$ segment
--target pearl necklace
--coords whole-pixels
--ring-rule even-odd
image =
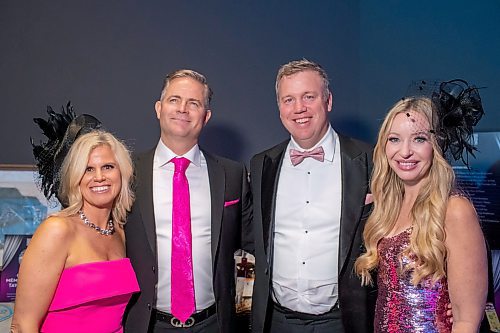
[[[115,231],[113,221],[112,219],[109,220],[107,224],[107,228],[103,229],[88,220],[88,219],[81,209],[78,211],[80,219],[84,222],[84,224],[95,230],[100,234],[105,236],[109,236],[114,234]]]

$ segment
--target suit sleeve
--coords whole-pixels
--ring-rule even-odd
[[[241,222],[242,227],[241,230],[241,248],[247,252],[254,253],[253,225],[252,223],[253,217],[253,200],[252,195],[250,190],[249,179],[249,174],[245,166],[243,166],[242,179],[241,178],[242,186],[242,194],[241,201],[242,199],[241,210],[242,208],[241,217],[242,221]]]

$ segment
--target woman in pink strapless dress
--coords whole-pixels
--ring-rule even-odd
[[[100,333],[123,332],[121,323],[125,308],[132,294],[139,291],[138,283],[129,259],[123,258],[118,260],[80,264],[67,269],[63,271],[46,317],[41,328],[41,332],[54,333],[67,333],[70,326],[72,333]]]
[[[32,333],[115,333],[123,331],[122,320],[125,308],[132,294],[139,291],[137,280],[129,260],[125,255],[125,237],[123,227],[127,212],[133,203],[133,194],[129,185],[133,172],[130,155],[124,145],[108,132],[87,129],[87,134],[80,135],[72,145],[61,167],[54,166],[56,174],[63,175],[57,187],[58,198],[65,208],[47,218],[37,229],[23,257],[20,268],[14,313],[11,328],[12,332]],[[78,127],[65,135],[65,140],[74,133],[80,133],[79,127],[85,128],[85,122],[88,118],[69,125]],[[45,159],[54,149],[46,148],[43,165],[58,159]],[[56,145],[65,145],[61,142],[55,139]],[[43,168],[39,165],[43,183]],[[51,174],[50,181],[57,177]]]

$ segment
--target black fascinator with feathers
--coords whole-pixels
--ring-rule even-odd
[[[479,93],[479,89],[461,78],[448,81],[415,81],[411,84],[409,89],[410,95],[428,96],[432,101],[434,110],[437,114],[439,122],[434,131],[438,143],[442,150],[444,156],[452,157],[456,161],[460,160],[469,168],[468,158],[469,154],[475,157],[474,153],[477,149],[472,142],[473,129],[477,124],[484,114],[482,103]]]
[[[447,81],[441,83],[438,90],[433,93],[431,97],[438,114],[439,120],[439,126],[436,130],[437,138],[444,154],[449,152],[456,161],[461,159],[464,164],[468,165],[468,153],[475,157],[474,152],[478,149],[471,144],[471,139],[473,132],[473,128],[477,124],[484,114],[481,99],[478,90],[475,86],[470,86],[465,80],[459,79]]]
[[[57,198],[60,181],[60,170],[62,163],[74,141],[81,135],[102,127],[99,120],[89,114],[84,114],[77,116],[70,100],[65,107],[61,107],[61,113],[57,113],[49,106],[47,106],[48,119],[34,118],[34,122],[39,126],[43,134],[47,137],[47,141],[42,142],[38,145],[34,143],[33,139],[30,140],[33,148],[33,153],[39,173],[40,180],[39,185],[44,194],[47,199],[51,199],[55,195]]]

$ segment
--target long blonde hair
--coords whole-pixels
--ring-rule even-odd
[[[80,182],[87,167],[88,159],[92,151],[97,147],[103,145],[109,146],[114,154],[121,174],[121,188],[119,193],[113,204],[111,215],[112,219],[121,225],[125,224],[127,212],[129,212],[134,201],[134,194],[131,188],[133,173],[133,166],[129,151],[124,144],[110,133],[100,130],[94,130],[77,138],[64,160],[61,169],[61,180],[59,190],[59,197],[67,207],[61,211],[53,215],[64,216],[70,216],[76,214],[81,208],[83,204],[83,198],[80,189]]]
[[[403,99],[395,104],[388,113],[380,129],[373,156],[374,166],[371,182],[371,189],[374,200],[374,208],[366,224],[363,234],[366,252],[358,258],[355,264],[355,271],[361,277],[363,286],[372,283],[371,272],[378,267],[379,257],[377,246],[380,240],[388,235],[394,227],[402,205],[404,194],[403,182],[390,167],[385,152],[388,135],[394,119],[398,114],[412,111],[423,115],[428,121],[432,128],[436,128],[437,122],[436,112],[433,112],[433,105],[430,99],[425,97],[413,97]],[[416,262],[414,269],[412,273],[412,283],[416,284],[429,275],[434,282],[446,275],[446,262],[447,252],[445,244],[445,231],[444,224],[448,199],[454,187],[455,179],[454,172],[450,165],[445,159],[434,135],[432,135],[433,157],[432,164],[410,212],[413,228],[410,241],[410,245],[401,255],[406,256],[410,255],[415,256]]]

